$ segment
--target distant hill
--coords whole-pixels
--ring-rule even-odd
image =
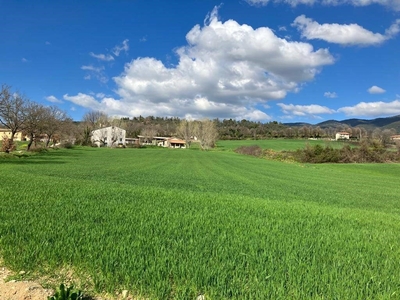
[[[340,121],[334,120],[329,120],[321,122],[317,124],[301,123],[303,122],[293,123],[283,123],[284,125],[292,127],[311,126],[315,127],[318,126],[322,128],[327,128],[331,127],[336,128],[345,125],[352,127],[362,127],[366,129],[373,129],[377,128],[386,129],[394,128],[396,131],[400,131],[400,115],[390,117],[382,118],[378,118],[369,120],[363,119],[348,119]]]

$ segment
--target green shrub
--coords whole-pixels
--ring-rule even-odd
[[[55,296],[48,297],[48,300],[81,300],[86,299],[88,298],[84,298],[83,293],[80,291],[74,291],[73,286],[68,287],[66,288],[64,284],[61,284],[58,290],[54,295]]]
[[[397,153],[386,150],[381,143],[374,141],[370,143],[368,141],[364,141],[359,144],[359,147],[352,148],[348,145],[343,146],[341,149],[334,149],[328,145],[324,147],[320,145],[312,146],[308,145],[303,149],[298,150],[293,153],[295,160],[305,163],[371,163],[396,162],[400,160],[400,157]]]
[[[60,146],[67,149],[72,149],[74,146],[75,145],[68,141],[66,142],[65,142]]]

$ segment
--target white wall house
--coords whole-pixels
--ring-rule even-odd
[[[337,132],[336,135],[336,140],[345,140],[343,139],[349,140],[350,138],[350,134],[347,132]]]
[[[391,135],[391,140],[394,141],[400,141],[400,135],[393,135],[392,137]]]
[[[126,142],[125,140],[126,134],[126,130],[123,129],[115,126],[111,126],[103,128],[102,128],[95,130],[91,132],[91,142],[97,146],[99,147],[103,146],[110,147],[125,146]]]
[[[138,137],[140,145],[151,145],[168,148],[186,148],[186,142],[183,140],[177,138],[167,137],[157,137],[159,136],[153,137],[146,137],[142,135],[138,135]]]
[[[183,140],[177,138],[163,137],[155,137],[155,141],[156,145],[161,147],[178,148],[186,148],[186,142]]]

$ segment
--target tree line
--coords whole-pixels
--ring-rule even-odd
[[[55,142],[56,140],[61,138],[61,135],[69,135],[69,128],[73,120],[69,118],[65,112],[54,106],[48,107],[29,100],[29,99],[17,92],[12,92],[11,87],[7,85],[2,85],[0,93],[0,123],[6,128],[10,130],[11,134],[10,138],[3,136],[2,146],[2,150],[7,153],[11,151],[15,148],[14,139],[17,132],[22,132],[24,136],[28,136],[29,140],[27,150],[30,150],[33,143],[36,143],[38,139],[45,139],[45,147],[49,147],[51,141]]]
[[[11,131],[10,139],[2,143],[3,151],[10,152],[14,146],[14,137],[17,132],[21,132],[29,138],[28,150],[40,140],[45,140],[45,146],[49,147],[50,143],[56,143],[61,141],[70,142],[81,145],[91,145],[91,134],[93,130],[109,126],[115,126],[126,130],[126,137],[134,138],[140,135],[150,138],[157,136],[174,136],[185,140],[188,146],[195,139],[203,149],[213,148],[217,139],[226,140],[284,138],[319,138],[334,139],[337,131],[345,131],[349,133],[351,138],[356,140],[371,139],[377,140],[385,145],[391,142],[391,136],[396,134],[396,129],[367,129],[361,126],[353,127],[342,125],[338,127],[322,128],[318,126],[308,126],[290,127],[276,121],[263,123],[246,120],[225,119],[203,120],[187,120],[176,117],[170,117],[140,116],[120,118],[111,117],[100,111],[88,111],[80,121],[73,121],[65,112],[54,106],[45,106],[34,102],[17,92],[12,92],[11,87],[7,85],[2,85],[0,93],[0,124]]]

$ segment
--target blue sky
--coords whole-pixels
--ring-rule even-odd
[[[55,105],[66,111],[74,120],[80,120],[86,111],[101,110],[112,116],[153,116],[189,118],[219,118],[248,119],[256,121],[302,122],[317,123],[327,119],[370,118],[400,115],[400,0],[230,0],[225,2],[210,0],[114,0],[60,1],[56,0],[24,1],[0,0],[0,84],[10,85],[31,100],[47,105]]]

